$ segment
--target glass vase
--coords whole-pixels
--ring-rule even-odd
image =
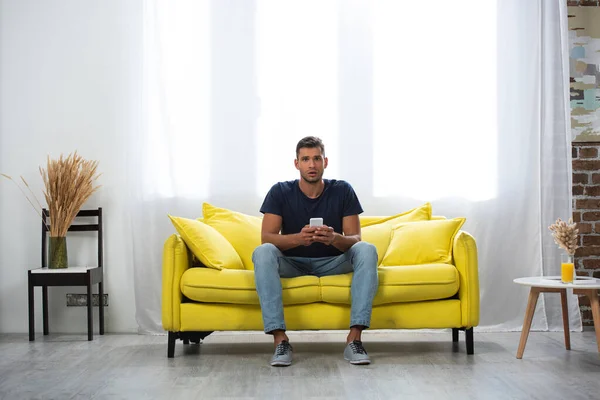
[[[49,244],[48,268],[53,269],[59,269],[68,267],[68,263],[67,246],[66,237],[49,237]]]
[[[561,254],[561,281],[564,283],[573,283],[575,275],[574,260],[574,256],[569,254]]]

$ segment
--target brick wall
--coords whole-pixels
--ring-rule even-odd
[[[574,142],[572,146],[573,186],[573,220],[579,224],[580,242],[580,247],[576,252],[575,259],[577,275],[582,276],[592,276],[600,279],[600,153],[600,142]],[[588,297],[580,296],[580,305],[584,326],[594,326]]]
[[[572,1],[570,0],[566,2],[568,6],[600,6],[600,1],[594,1],[578,0]]]
[[[600,277],[600,160],[599,156],[600,150],[600,143],[593,143],[573,143],[573,211],[573,220],[579,224],[580,236],[580,247],[576,253],[575,262],[578,275]],[[583,326],[594,326],[588,297],[579,297]],[[600,7],[600,1],[574,0],[568,0],[567,6],[593,6]]]

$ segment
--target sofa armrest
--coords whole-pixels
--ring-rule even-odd
[[[479,324],[479,318],[480,296],[479,288],[477,248],[475,240],[471,235],[464,231],[459,231],[454,240],[453,247],[453,252],[454,262],[459,274],[459,291],[458,296],[461,301],[462,327],[470,328]]]
[[[162,320],[163,328],[168,331],[180,331],[180,306],[182,299],[182,295],[180,287],[181,278],[183,274],[190,266],[190,260],[187,247],[182,239],[179,235],[173,234],[165,241],[163,252],[162,281]]]

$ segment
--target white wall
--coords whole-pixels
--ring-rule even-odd
[[[124,203],[126,156],[122,139],[127,133],[139,128],[139,97],[141,80],[140,50],[142,14],[141,0],[105,0],[101,1],[57,0],[46,2],[31,0],[0,0],[0,172],[15,176],[23,175],[41,194],[42,185],[37,166],[44,165],[47,154],[53,157],[77,150],[86,158],[99,160],[101,190],[87,203],[89,207],[103,206],[105,216],[105,293],[109,293],[109,305],[105,314],[107,332],[135,332],[137,328],[134,303],[133,271],[130,260],[127,208]],[[39,218],[15,186],[6,179],[0,182],[0,332],[27,332],[27,270],[39,266],[41,247]],[[86,332],[86,312],[84,307],[66,308],[65,293],[85,293],[84,287],[50,288],[50,332]],[[71,265],[94,262],[93,236],[80,236],[68,242]],[[39,288],[36,292],[36,330],[41,333],[41,292]],[[94,321],[97,332],[97,316]]]

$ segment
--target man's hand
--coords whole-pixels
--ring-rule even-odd
[[[313,234],[313,241],[323,243],[327,245],[332,245],[335,239],[336,235],[333,228],[328,226],[323,225],[319,227],[314,228],[315,230]]]
[[[317,229],[317,228],[307,225],[297,234],[300,245],[307,246],[311,245],[315,240],[314,241],[314,236]]]

